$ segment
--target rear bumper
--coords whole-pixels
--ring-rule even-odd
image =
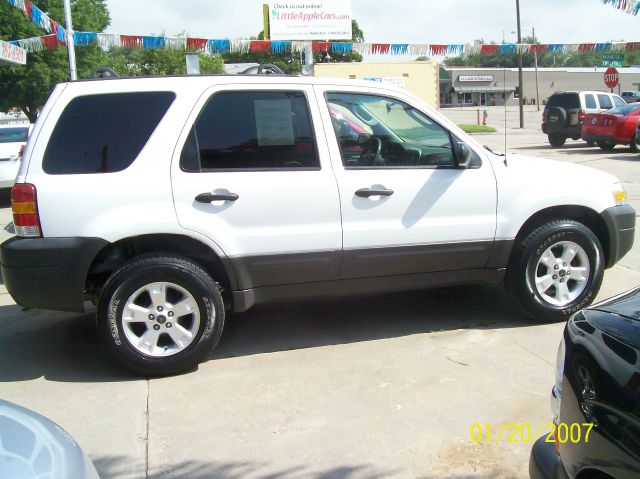
[[[560,457],[556,452],[554,443],[546,442],[547,434],[536,441],[532,449],[529,462],[529,475],[531,479],[566,479],[568,478]]]
[[[606,225],[609,242],[609,253],[605,267],[609,268],[614,265],[632,248],[634,241],[636,217],[636,212],[631,206],[625,205],[623,206],[617,206],[609,208],[603,211],[601,215]]]
[[[577,125],[573,125],[562,127],[558,129],[549,128],[549,125],[546,123],[542,123],[542,130],[544,134],[562,135],[568,138],[580,138],[582,130],[582,123]]]
[[[4,281],[8,291],[17,304],[32,308],[79,312],[84,310],[84,289],[89,267],[99,251],[109,243],[101,238],[27,238],[13,237],[0,245],[0,264]]]

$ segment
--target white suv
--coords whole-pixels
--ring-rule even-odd
[[[17,236],[0,246],[0,258],[5,285],[18,304],[39,308],[84,312],[86,299],[97,303],[97,327],[108,349],[130,369],[146,375],[174,374],[193,368],[221,338],[226,310],[244,311],[256,304],[335,295],[373,293],[469,283],[506,283],[513,299],[527,314],[541,321],[562,320],[594,300],[606,269],[632,248],[636,216],[618,179],[608,174],[568,163],[493,154],[433,109],[405,91],[367,82],[285,77],[192,76],[184,77],[80,81],[57,86],[46,104],[30,138],[11,199]]]

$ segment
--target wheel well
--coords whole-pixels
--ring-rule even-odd
[[[232,282],[221,258],[208,246],[188,236],[164,234],[153,234],[127,238],[108,245],[95,257],[90,267],[86,282],[86,291],[96,302],[100,289],[110,274],[127,261],[136,256],[153,253],[166,254],[176,254],[190,259],[202,266],[221,287],[225,304],[231,305],[232,295]]]
[[[607,265],[610,253],[610,244],[606,224],[599,214],[587,207],[574,205],[565,205],[552,207],[539,211],[530,217],[521,227],[516,236],[516,245],[534,230],[538,227],[550,221],[562,219],[571,219],[580,222],[589,228],[597,237],[603,249],[605,259],[604,263]]]
[[[579,472],[575,479],[614,479],[613,477],[607,474],[602,472],[595,469],[586,469]]]

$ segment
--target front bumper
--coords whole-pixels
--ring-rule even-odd
[[[4,282],[8,291],[17,304],[32,308],[79,312],[84,311],[84,292],[87,275],[92,262],[100,250],[109,243],[101,238],[29,238],[13,237],[0,245],[0,265]]]
[[[569,479],[565,470],[560,457],[556,452],[554,443],[546,442],[547,435],[544,435],[535,442],[530,455],[529,466],[529,475],[531,479]]]
[[[626,253],[630,251],[633,245],[635,232],[636,214],[635,210],[629,205],[611,207],[603,211],[601,215],[606,225],[609,243],[608,254],[606,264],[606,269],[614,266]]]

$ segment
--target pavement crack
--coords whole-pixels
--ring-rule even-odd
[[[146,420],[145,448],[145,479],[148,479],[149,475],[149,426],[150,420],[149,407],[150,385],[150,381],[151,380],[147,379],[147,390],[145,418]]]

